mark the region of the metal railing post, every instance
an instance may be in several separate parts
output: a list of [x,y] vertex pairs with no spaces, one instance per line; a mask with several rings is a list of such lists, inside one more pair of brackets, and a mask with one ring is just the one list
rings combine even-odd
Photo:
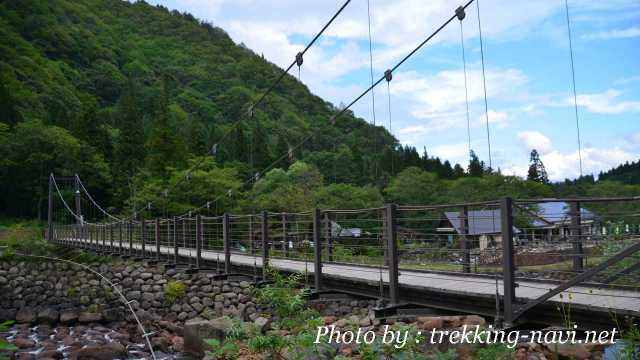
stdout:
[[321,290],[322,282],[322,234],[321,217],[322,215],[320,209],[316,208],[313,213],[313,230],[314,252],[314,282],[315,290],[317,291]]
[[119,221],[118,226],[118,230],[119,234],[118,241],[118,254],[122,254],[123,240],[123,231],[122,227],[123,223]]
[[324,215],[325,237],[325,239],[327,243],[327,249],[328,261],[331,262],[333,261],[333,240],[331,230],[331,223],[329,215],[329,213],[325,211]]
[[47,222],[48,220],[47,227],[47,241],[52,243],[54,239],[53,228],[53,174],[50,174],[49,178],[48,195],[48,209]]
[[581,233],[581,216],[580,203],[576,201],[570,203],[570,219],[571,223],[570,234],[570,238],[572,243],[573,259],[573,271],[578,272],[584,271],[584,263],[583,259],[584,253],[582,244]]
[[173,241],[174,260],[174,264],[177,264],[179,255],[179,250],[177,242],[177,220],[175,216],[173,219],[172,239]]
[[282,248],[285,257],[289,257],[289,247],[287,235],[287,215],[286,213],[282,213],[282,243],[283,241]]
[[249,215],[249,221],[248,225],[249,229],[249,240],[250,254],[254,256],[256,251],[255,246],[254,239],[253,220],[253,215]]
[[267,279],[268,270],[269,262],[269,247],[268,224],[268,215],[267,211],[262,211],[262,224],[261,222],[262,229],[261,233],[262,239],[262,259],[263,279]]
[[154,235],[155,241],[156,261],[160,261],[160,222],[159,218],[155,218],[155,233]]
[[111,224],[109,226],[109,235],[110,247],[110,251],[113,251],[114,239],[114,226],[115,225]]
[[143,219],[141,221],[141,246],[142,258],[145,258],[146,256],[146,248],[145,244],[146,230],[146,221],[147,220]]
[[514,263],[513,230],[513,200],[509,197],[503,197],[500,204],[501,214],[502,252],[503,282],[503,317],[506,324],[511,325],[514,318],[515,286],[515,279],[514,275],[515,269]]
[[201,215],[197,215],[196,218],[196,268],[200,268],[202,263],[202,244],[203,240],[202,225],[202,219]]
[[128,229],[127,233],[128,238],[129,248],[128,254],[129,256],[133,256],[133,224],[131,219],[127,224]]
[[467,235],[469,230],[468,213],[468,207],[464,206],[461,210],[459,217],[460,221],[461,236],[460,239],[460,248],[462,252],[463,260],[463,273],[470,273],[471,266],[470,261],[470,247],[468,243]]
[[388,262],[389,282],[389,296],[391,305],[395,305],[399,304],[399,283],[398,279],[399,275],[398,266],[399,268],[398,256],[397,235],[396,212],[396,204],[387,204],[385,207],[386,216],[385,217],[385,229]]
[[[224,263],[224,270],[227,274],[231,272],[231,245],[230,240],[231,242],[230,235],[230,218],[229,214],[225,212],[223,215],[223,221],[222,225],[223,231],[223,241]],[[253,248],[253,245],[250,246]]]

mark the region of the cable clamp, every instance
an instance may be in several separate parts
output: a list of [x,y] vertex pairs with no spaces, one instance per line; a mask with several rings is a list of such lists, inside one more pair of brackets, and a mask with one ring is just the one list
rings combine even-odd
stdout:
[[296,54],[296,64],[299,68],[303,63],[303,56],[301,52],[300,52]]
[[464,7],[463,6],[459,6],[455,11],[455,14],[458,19],[458,20],[462,21],[465,17],[466,16]]
[[388,82],[390,82],[392,79],[392,71],[389,69],[387,69],[384,73],[385,80]]

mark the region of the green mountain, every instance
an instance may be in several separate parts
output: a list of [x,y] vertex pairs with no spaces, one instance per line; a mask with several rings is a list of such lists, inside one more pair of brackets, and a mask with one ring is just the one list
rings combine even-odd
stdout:
[[[219,166],[236,166],[240,179],[245,179],[261,169],[286,166],[295,160],[301,159],[318,167],[323,177],[341,183],[386,185],[391,173],[412,165],[436,172],[443,177],[455,177],[463,171],[411,149],[399,147],[396,140],[382,127],[375,128],[348,112],[333,127],[328,120],[338,109],[312,93],[292,76],[286,76],[255,110],[253,118],[246,116],[249,107],[284,71],[244,46],[235,44],[222,29],[196,19],[192,16],[145,3],[116,0],[9,0],[0,4],[0,151],[6,151],[0,164],[3,209],[11,215],[31,215],[43,207],[48,173],[81,174],[102,202],[122,205],[130,195],[132,179],[146,171],[147,175],[166,178],[171,170],[188,168],[188,158],[209,154],[211,144],[219,143],[215,159]],[[310,140],[284,160],[276,161],[307,136]]]

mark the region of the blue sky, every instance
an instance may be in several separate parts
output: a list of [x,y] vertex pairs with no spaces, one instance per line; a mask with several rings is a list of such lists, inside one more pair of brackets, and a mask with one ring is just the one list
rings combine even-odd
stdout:
[[[492,162],[505,173],[525,176],[531,148],[538,150],[551,178],[557,180],[579,176],[577,140],[564,0],[479,0],[484,44]],[[594,173],[640,157],[640,3],[636,0],[569,0],[573,42],[584,174]],[[412,58],[396,71],[388,93],[385,83],[375,89],[377,124],[383,123],[404,144],[410,144],[449,161],[466,164],[468,157],[466,109],[459,22],[455,20]],[[150,2],[190,13],[226,30],[237,43],[241,42],[280,66],[288,65],[311,38],[342,4],[342,0],[293,1],[221,0],[155,0]],[[305,57],[300,79],[316,94],[336,104],[348,103],[370,84],[366,0],[353,0]],[[376,79],[446,20],[462,2],[449,0],[370,0],[372,16],[373,66]],[[472,149],[487,163],[488,151],[476,5],[472,3],[463,22],[466,55],[471,141]],[[353,107],[356,114],[373,122],[372,98],[368,95]],[[388,95],[391,101],[391,120],[388,113]]]

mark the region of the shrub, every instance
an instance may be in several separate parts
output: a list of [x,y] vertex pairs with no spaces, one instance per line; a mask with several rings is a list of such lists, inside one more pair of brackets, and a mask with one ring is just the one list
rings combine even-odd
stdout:
[[165,298],[169,304],[174,304],[178,300],[185,296],[186,292],[186,286],[182,281],[178,280],[171,280],[165,285],[164,290]]

